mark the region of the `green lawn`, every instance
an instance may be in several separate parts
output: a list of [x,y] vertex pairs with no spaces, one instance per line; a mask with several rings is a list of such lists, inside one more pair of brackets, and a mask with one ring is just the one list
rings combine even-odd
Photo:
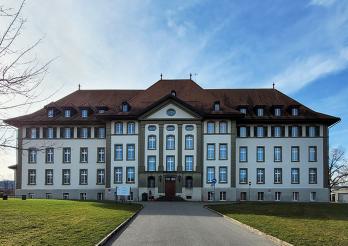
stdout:
[[330,204],[276,203],[241,203],[239,204],[217,205],[211,205],[209,207],[241,222],[273,236],[296,245],[348,245],[348,204]]
[[137,204],[118,204],[110,202],[77,201],[57,200],[28,200],[10,199],[6,201],[0,200],[0,245],[94,245],[115,228],[137,211],[141,206]]

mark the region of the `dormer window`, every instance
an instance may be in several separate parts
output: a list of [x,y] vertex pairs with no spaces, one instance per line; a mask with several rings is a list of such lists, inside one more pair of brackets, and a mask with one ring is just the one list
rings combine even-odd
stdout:
[[104,113],[106,111],[104,109],[100,109],[99,108],[98,113]]
[[258,117],[260,117],[264,116],[264,108],[257,108],[257,112],[256,112]]
[[243,107],[244,108],[240,108],[240,112],[246,115],[247,113],[247,108]]
[[281,116],[282,113],[281,108],[275,108],[274,111],[274,115],[277,116]]
[[54,116],[54,109],[49,109],[47,113],[48,114],[48,118],[53,118]]
[[67,118],[71,117],[71,110],[70,109],[66,109],[65,111],[64,109],[64,117]]
[[299,109],[294,107],[294,108],[291,109],[291,115],[294,116],[298,116],[299,114]]
[[88,116],[88,110],[86,109],[82,109],[81,112],[81,117],[83,118],[87,118]]
[[220,111],[220,103],[221,102],[218,101],[214,102],[214,111]]
[[176,92],[177,91],[173,90],[171,91],[171,95],[175,97],[176,96]]
[[127,102],[123,102],[122,105],[122,112],[128,112],[129,110],[129,104]]

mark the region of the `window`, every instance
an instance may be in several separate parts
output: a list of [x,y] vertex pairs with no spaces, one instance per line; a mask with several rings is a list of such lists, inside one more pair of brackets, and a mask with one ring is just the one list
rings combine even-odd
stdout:
[[248,136],[247,131],[247,127],[243,126],[242,126],[240,127],[239,128],[239,137],[243,137],[243,138]]
[[64,117],[67,118],[71,117],[71,110],[67,109],[68,110],[64,110]]
[[257,159],[256,157],[257,162],[264,162],[265,160],[265,147],[261,146],[257,146]]
[[191,176],[187,176],[185,182],[185,188],[190,189],[194,188],[193,187],[193,178]]
[[70,176],[71,172],[70,169],[63,169],[62,172],[62,184],[65,185],[70,185],[70,178],[71,174]]
[[243,168],[239,169],[239,183],[242,184],[247,184],[248,182],[248,170],[246,168]]
[[299,114],[299,109],[297,108],[292,108],[291,111],[292,116],[298,116]]
[[213,179],[215,179],[215,167],[207,167],[207,183],[212,183]]
[[80,150],[80,163],[87,163],[88,161],[88,148],[86,147],[81,147]]
[[210,160],[215,160],[215,144],[207,144],[207,159]]
[[227,126],[228,126],[227,122],[223,121],[219,122],[219,133],[222,134],[226,134],[227,132]]
[[63,163],[70,163],[71,161],[71,148],[63,148]]
[[122,183],[123,177],[122,167],[115,167],[114,170],[114,183]]
[[46,169],[45,172],[45,185],[53,185],[53,169]]
[[54,130],[51,126],[50,128],[47,128],[47,137],[48,139],[52,139],[55,138],[54,134]]
[[299,199],[299,192],[293,192],[292,199],[294,201],[298,201]]
[[256,129],[256,137],[265,137],[265,128],[261,126],[257,126]]
[[213,122],[208,122],[207,125],[207,133],[210,134],[214,134],[215,132],[215,123]]
[[123,123],[122,122],[118,122],[116,123],[115,124],[115,134],[119,135],[123,134]]
[[317,160],[317,147],[315,146],[309,146],[309,162],[316,162]]
[[147,170],[148,171],[156,171],[156,156],[148,156],[147,163],[148,161]]
[[151,131],[155,131],[156,130],[156,126],[154,125],[150,125],[149,127],[148,125],[148,130]]
[[115,147],[115,161],[119,161],[123,160],[123,146],[120,144],[116,144]]
[[274,184],[282,184],[282,168],[274,168]]
[[31,139],[35,139],[39,138],[39,128],[31,128]]
[[36,170],[34,169],[28,169],[28,185],[35,185],[36,183]]
[[79,137],[85,139],[89,137],[89,129],[85,127],[81,128],[80,127],[80,132]]
[[175,136],[173,135],[167,135],[166,138],[166,149],[169,150],[174,150],[175,148]]
[[274,126],[273,129],[273,137],[283,137],[283,128],[280,126]]
[[95,129],[98,129],[95,131],[96,135],[95,133],[95,138],[97,138],[101,139],[105,138],[105,128],[103,127],[99,127]]
[[135,168],[133,167],[127,167],[126,170],[127,174],[126,181],[128,183],[134,183],[135,181]]
[[298,162],[300,161],[299,152],[299,146],[292,146],[291,149],[291,161],[294,162]]
[[171,95],[175,97],[176,96],[176,92],[177,91],[173,90],[171,91]]
[[227,167],[219,167],[219,183],[226,183],[228,182],[227,177],[228,177],[227,172]]
[[135,134],[135,123],[133,122],[128,122],[127,125],[127,134]]
[[52,199],[52,193],[46,193],[46,199]]
[[190,150],[194,149],[194,136],[192,135],[185,135],[185,148],[186,150]]
[[316,201],[316,192],[310,192],[310,201]]
[[132,161],[135,160],[135,144],[127,144],[127,159],[128,161]]
[[309,168],[309,184],[317,184],[317,168]]
[[247,114],[247,108],[240,108],[240,112],[243,114]]
[[35,193],[28,193],[28,198],[33,199],[35,197]]
[[172,117],[173,116],[177,113],[176,112],[174,109],[168,109],[166,113],[167,113],[167,115]]
[[123,104],[122,102],[122,112],[128,112],[129,111],[129,107],[128,103],[124,102]]
[[103,169],[97,169],[97,184],[100,185],[104,184],[105,182],[105,170]]
[[317,137],[319,136],[320,128],[316,126],[311,126],[307,127],[307,136],[310,137]]
[[87,194],[85,193],[80,193],[80,200],[87,200]]
[[97,195],[97,200],[104,200],[104,193],[100,192],[98,192]]
[[258,201],[264,201],[264,192],[259,192],[258,191],[257,196]]
[[65,139],[69,139],[72,138],[73,133],[72,135],[72,133],[73,129],[71,128],[64,128],[63,132],[63,136]]
[[279,146],[275,146],[274,149],[274,162],[281,162],[282,160],[282,147]]
[[222,160],[227,160],[227,144],[219,144],[219,159]]
[[213,201],[214,199],[214,193],[210,191],[208,193],[208,201]]
[[291,168],[291,184],[299,184],[300,182],[299,172],[299,168]]
[[166,127],[167,131],[175,131],[175,126],[173,125],[169,125]]
[[193,171],[193,156],[191,155],[186,155],[185,158],[185,171]]
[[63,200],[68,200],[69,198],[69,193],[63,193]]
[[186,131],[193,131],[194,130],[194,126],[192,125],[186,125],[185,128]]
[[274,111],[274,115],[277,116],[281,116],[282,114],[281,108],[275,108]]
[[54,116],[54,110],[53,109],[49,109],[48,112],[48,118],[53,118]]
[[83,118],[87,118],[88,116],[88,110],[86,109],[82,109],[81,112],[81,117]]
[[175,167],[174,156],[166,156],[166,171],[175,171]]
[[275,201],[280,201],[281,199],[281,192],[275,192]]
[[80,177],[79,181],[80,185],[87,185],[88,183],[88,170],[86,169],[80,169]]
[[218,102],[214,102],[214,111],[220,111],[220,102],[216,101]]
[[156,148],[156,136],[154,135],[149,135],[148,138],[148,149],[151,150],[155,150]]
[[28,163],[36,163],[37,161],[37,150],[32,148],[31,147],[28,151]]
[[100,163],[104,163],[105,161],[105,148],[103,147],[98,147],[97,150],[97,162]]
[[220,192],[220,201],[226,201],[226,193],[227,192],[224,191]]
[[264,184],[265,182],[265,169],[263,168],[257,168],[257,178],[256,183],[259,184]]
[[239,149],[239,161],[242,162],[247,162],[248,160],[248,148],[245,146],[241,146]]
[[260,116],[264,116],[264,109],[262,108],[257,108],[257,116],[262,117]]
[[298,126],[289,126],[290,134],[289,133],[290,137],[299,137],[300,135],[300,129],[302,129]]
[[247,195],[247,193],[245,192],[241,192],[240,195],[240,201],[246,201]]

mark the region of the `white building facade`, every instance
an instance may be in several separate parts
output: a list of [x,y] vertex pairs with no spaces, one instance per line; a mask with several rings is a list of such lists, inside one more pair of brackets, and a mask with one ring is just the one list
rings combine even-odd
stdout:
[[127,199],[134,201],[142,200],[145,196],[151,199],[182,199],[192,201],[277,201],[324,202],[329,200],[328,179],[328,159],[329,127],[339,121],[339,118],[315,112],[278,91],[274,89],[203,89],[191,80],[160,80],[146,90],[79,90],[59,100],[32,114],[9,119],[5,122],[18,127],[18,140],[17,165],[13,167],[16,173],[16,194],[37,198],[110,200],[119,199],[116,192],[117,187],[128,187],[131,191]]

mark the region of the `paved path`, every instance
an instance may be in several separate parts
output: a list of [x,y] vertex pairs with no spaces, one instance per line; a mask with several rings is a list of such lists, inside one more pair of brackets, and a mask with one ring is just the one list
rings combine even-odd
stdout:
[[135,246],[136,245],[159,245],[198,246],[212,246],[229,245],[262,246],[275,245],[274,243],[263,237],[255,234],[228,220],[204,208],[202,203],[176,202],[148,202],[144,204],[144,208],[130,225],[116,238],[109,245]]

